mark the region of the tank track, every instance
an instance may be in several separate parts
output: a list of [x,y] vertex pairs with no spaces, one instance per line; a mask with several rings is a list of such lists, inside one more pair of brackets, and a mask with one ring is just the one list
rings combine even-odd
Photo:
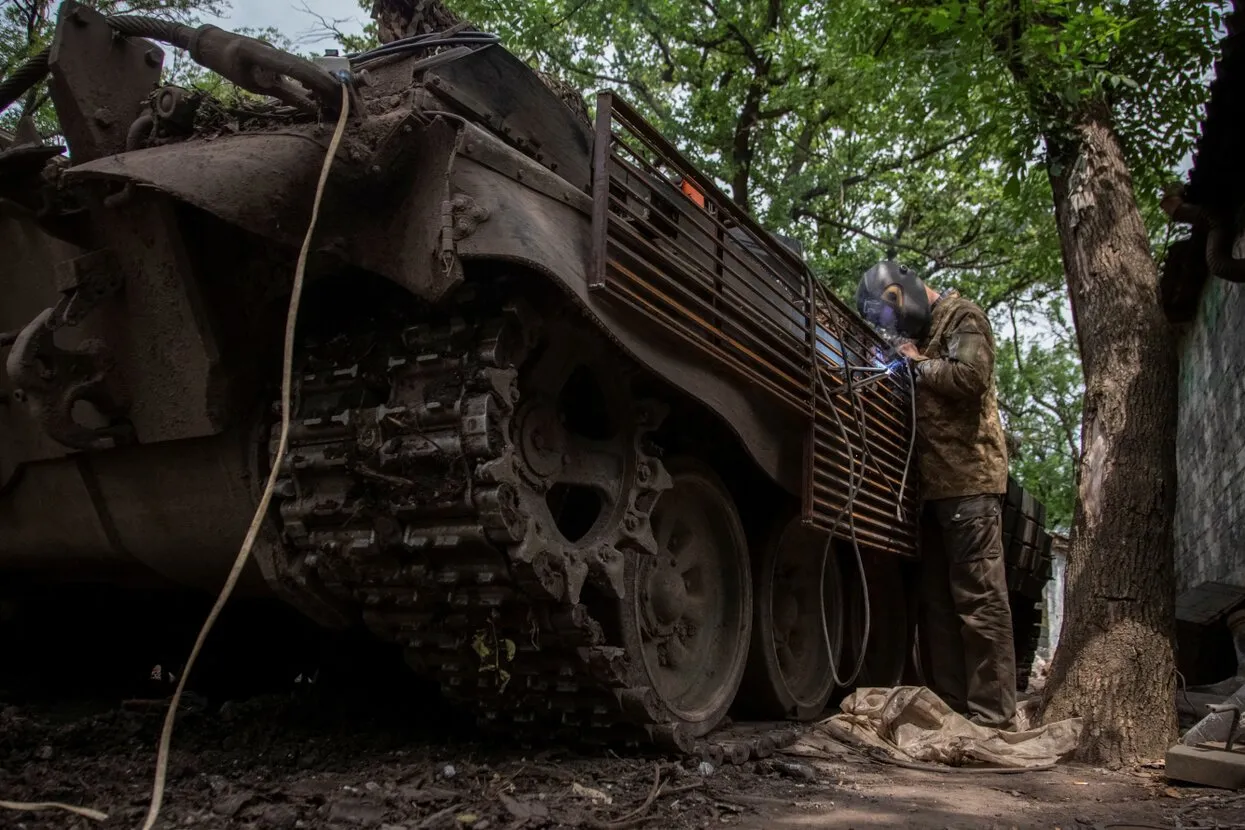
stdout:
[[[624,584],[627,557],[641,556],[653,543],[648,514],[669,478],[644,436],[661,422],[663,408],[653,401],[636,403],[636,470],[615,539],[586,555],[563,550],[524,508],[524,499],[545,489],[513,425],[521,405],[519,370],[539,338],[543,322],[517,303],[485,313],[336,338],[303,348],[296,361],[297,386],[290,442],[276,494],[288,557],[283,576],[296,590],[321,594],[361,613],[364,622],[378,637],[400,644],[414,670],[437,681],[449,700],[473,708],[481,725],[515,735],[594,743],[656,744],[723,764],[763,757],[796,738],[789,725],[726,727],[696,739],[664,719],[627,648],[620,621],[628,614]],[[272,430],[268,457],[275,455],[277,434]]]

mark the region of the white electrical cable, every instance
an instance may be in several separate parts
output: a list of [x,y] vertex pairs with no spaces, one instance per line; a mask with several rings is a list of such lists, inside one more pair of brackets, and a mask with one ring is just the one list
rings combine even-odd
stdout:
[[68,812],[97,821],[104,821],[108,819],[108,814],[96,810],[57,802],[20,802],[0,800],[0,808],[20,812],[36,812],[50,810],[60,810]]
[[308,254],[328,176],[343,135],[349,112],[349,86],[343,82],[341,108],[336,127],[328,148],[314,196],[309,224],[296,265],[285,330],[281,399],[281,425],[278,449],[264,490],[248,531],[234,564],[215,603],[204,623],[183,670],[166,715],[159,743],[152,799],[142,830],[151,830],[159,814],[166,784],[167,764],[176,712],[188,677],[208,634],[229,598],[246,564],[267,512],[288,444],[292,390],[292,367],[296,325]]

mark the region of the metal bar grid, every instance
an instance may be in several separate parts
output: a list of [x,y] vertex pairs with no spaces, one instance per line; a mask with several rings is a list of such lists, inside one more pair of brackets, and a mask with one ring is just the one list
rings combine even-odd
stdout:
[[[843,535],[846,516],[840,521],[846,504],[853,516],[859,541],[876,549],[907,555],[916,553],[918,497],[915,458],[909,454],[913,428],[910,380],[905,372],[897,372],[848,394],[843,366],[882,368],[885,351],[881,340],[859,320],[831,297],[829,302],[818,303],[818,342],[832,341],[834,357],[827,359],[825,348],[819,352],[822,370],[817,380],[811,439],[812,488],[807,495],[806,517],[814,526]],[[857,490],[849,506],[854,474]]]
[[907,554],[915,553],[915,472],[910,470],[904,492],[900,492],[912,428],[906,377],[890,377],[845,395],[846,368],[878,366],[884,345],[838,298],[818,290],[801,258],[762,229],[625,102],[609,91],[598,95],[593,163],[593,257],[587,285],[629,306],[807,420],[804,486],[804,519],[815,526],[846,537],[849,510],[860,543],[876,550]]
[[[599,94],[593,178],[595,259],[589,285],[628,303],[712,359],[772,395],[776,401],[807,416],[811,405],[812,368],[808,350],[812,287],[797,256],[780,245],[685,160],[660,134],[614,94],[606,92]],[[703,206],[682,188],[686,185],[703,195]]]

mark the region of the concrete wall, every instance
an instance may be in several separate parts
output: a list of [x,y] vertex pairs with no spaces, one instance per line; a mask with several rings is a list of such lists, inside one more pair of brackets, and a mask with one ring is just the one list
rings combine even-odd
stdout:
[[1179,419],[1177,438],[1177,507],[1175,520],[1177,616],[1194,621],[1219,614],[1245,594],[1245,286],[1211,278],[1203,290],[1197,315],[1179,341],[1180,366]]
[[1066,553],[1066,542],[1058,539],[1052,549],[1052,575],[1043,591],[1044,614],[1041,638],[1039,642],[1038,653],[1047,662],[1051,661],[1055,650],[1058,644],[1063,622],[1063,604],[1065,585]]

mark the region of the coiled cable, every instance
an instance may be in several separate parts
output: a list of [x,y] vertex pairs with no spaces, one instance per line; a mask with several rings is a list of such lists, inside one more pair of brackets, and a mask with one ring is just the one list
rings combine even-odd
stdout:
[[472,31],[465,31],[446,36],[439,32],[428,33],[402,38],[365,51],[347,55],[347,59],[353,64],[365,62],[397,54],[404,54],[424,49],[451,46],[475,45],[482,46],[492,45],[500,42],[500,36],[491,33]]
[[0,111],[6,109],[45,77],[49,70],[51,48],[47,47],[29,58],[0,83]]
[[[869,599],[867,578],[856,532],[852,507],[864,480],[864,468],[862,464],[858,475],[848,435],[837,406],[830,405],[842,438],[849,465],[849,493],[827,536],[822,555],[819,579],[819,592],[822,615],[821,623],[832,679],[837,686],[846,687],[855,682],[863,666],[871,627],[871,607]],[[825,595],[825,574],[834,538],[842,523],[845,513],[848,519],[849,532],[860,578],[864,607],[864,628],[855,666],[850,676],[846,679],[840,678],[834,645],[829,631]],[[806,268],[806,273],[813,310],[810,326],[817,326],[815,294],[820,294],[823,300],[827,300],[825,289]],[[814,348],[813,361],[817,396],[830,397],[822,374],[821,359]],[[845,382],[851,385],[850,374],[845,371]],[[816,407],[816,397],[814,403],[814,419]]]
[[[858,466],[850,445],[850,439],[837,406],[831,406],[848,459],[849,469],[849,490],[847,498],[827,536],[820,567],[819,590],[822,613],[822,631],[828,654],[832,678],[839,687],[846,687],[856,681],[863,667],[871,630],[871,604],[869,599],[868,584],[855,527],[855,515],[851,508],[863,484],[867,468],[865,462],[866,457],[873,457],[868,448],[868,434],[866,418],[858,391],[852,387],[851,373],[844,355],[844,377],[851,403],[853,416],[862,442],[862,457]],[[864,625],[855,665],[850,676],[844,680],[840,676],[826,613],[825,586],[825,575],[834,537],[842,524],[846,513],[849,531],[860,579],[864,611]],[[915,378],[910,362],[904,361],[909,380],[911,421],[908,448],[899,490],[896,495],[896,518],[903,520],[903,498],[914,450],[916,421]],[[822,373],[821,362],[814,349],[814,371],[818,394],[823,394],[829,399]],[[816,293],[829,304],[826,289],[808,273],[810,294]]]

